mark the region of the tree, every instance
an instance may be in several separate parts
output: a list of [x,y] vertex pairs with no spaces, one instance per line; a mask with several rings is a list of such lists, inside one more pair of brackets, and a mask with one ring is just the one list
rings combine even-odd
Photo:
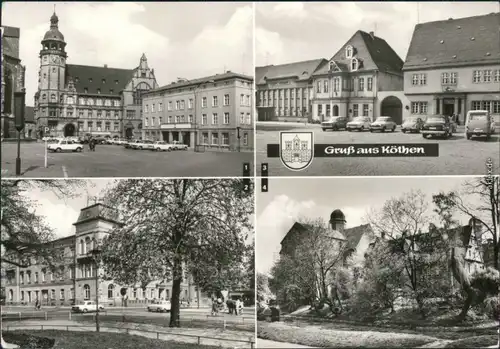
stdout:
[[403,289],[409,292],[410,296],[416,301],[421,315],[425,317],[424,300],[432,295],[435,290],[431,276],[436,274],[435,268],[441,264],[446,257],[444,241],[438,232],[424,232],[430,221],[428,213],[428,206],[425,195],[420,191],[412,191],[397,198],[393,198],[385,202],[381,210],[372,212],[367,218],[374,230],[384,238],[392,248],[390,253],[401,262],[406,277]]
[[[170,319],[170,327],[179,327],[180,292],[184,272],[191,270],[198,282],[202,282],[203,273],[215,274],[218,279],[226,278],[227,274],[223,273],[225,268],[242,263],[248,233],[253,229],[251,216],[254,212],[254,203],[252,193],[243,191],[243,180],[224,179],[214,180],[210,179],[198,180],[183,179],[179,180],[157,180],[136,179],[117,181],[113,187],[108,190],[105,196],[119,211],[123,225],[115,230],[105,239],[102,254],[106,273],[119,283],[128,284],[135,284],[141,280],[150,281],[172,279],[172,305]],[[196,266],[200,272],[196,273]]]
[[257,301],[259,302],[268,300],[273,297],[272,293],[269,287],[269,280],[268,276],[262,273],[257,273],[257,284],[256,282]]
[[495,269],[500,270],[500,176],[486,176],[467,181],[464,183],[462,191],[453,191],[446,193],[442,192],[432,197],[434,202],[442,211],[447,213],[450,218],[457,212],[465,215],[473,219],[483,227],[484,235],[490,235],[493,248],[493,265]]
[[[37,260],[53,269],[58,262],[57,254],[54,254],[50,241],[54,239],[53,229],[45,222],[44,218],[35,213],[36,203],[29,199],[25,194],[33,190],[49,191],[55,194],[59,198],[70,198],[78,195],[74,189],[84,186],[85,182],[78,180],[4,180],[1,184],[1,261],[2,267],[15,266],[23,268],[30,266],[33,260]],[[10,346],[2,338],[1,343],[3,348]]]

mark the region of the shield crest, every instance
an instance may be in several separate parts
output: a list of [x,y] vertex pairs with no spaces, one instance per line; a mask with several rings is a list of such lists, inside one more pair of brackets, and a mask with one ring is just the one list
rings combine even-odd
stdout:
[[300,171],[306,169],[312,162],[314,155],[314,147],[313,132],[280,132],[280,158],[284,166],[293,171]]

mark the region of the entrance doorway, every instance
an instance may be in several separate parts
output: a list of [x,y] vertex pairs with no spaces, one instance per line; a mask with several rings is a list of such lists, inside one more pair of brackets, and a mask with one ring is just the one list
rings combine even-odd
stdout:
[[333,116],[339,116],[339,109],[338,105],[334,105],[333,108]]
[[162,132],[163,140],[164,141],[167,143],[171,143],[170,142],[169,132],[168,131],[164,131]]
[[132,138],[133,136],[133,128],[127,128],[125,131],[125,137],[128,138]]
[[443,112],[442,110],[443,115],[450,116],[454,114],[455,114],[454,101],[454,99],[444,99],[443,102]]
[[179,141],[179,131],[176,131],[172,132],[172,137],[173,139],[171,140],[175,141]]
[[190,138],[191,132],[184,132],[183,135],[183,143],[189,147],[191,146],[191,140]]
[[392,96],[388,96],[382,101],[381,105],[380,116],[387,116],[391,117],[396,124],[401,125],[402,123],[402,103],[398,97]]
[[75,136],[75,127],[74,125],[70,123],[71,124],[66,124],[64,128],[64,137],[71,137]]

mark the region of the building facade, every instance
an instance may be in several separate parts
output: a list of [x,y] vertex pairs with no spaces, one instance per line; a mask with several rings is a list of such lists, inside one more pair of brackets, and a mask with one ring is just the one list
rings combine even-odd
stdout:
[[[385,40],[376,36],[373,32],[368,33],[358,30],[331,59],[322,63],[312,76],[312,85],[313,89],[312,102],[313,119],[322,121],[333,116],[345,116],[351,119],[360,116],[367,116],[373,120],[379,116],[391,116],[397,124],[403,123],[404,103],[401,99],[403,88],[402,60]],[[382,100],[379,96],[379,92],[387,92]]]
[[253,77],[230,72],[192,80],[181,80],[145,93],[143,103],[143,138],[154,140],[162,140],[167,142],[178,141],[191,147],[200,146],[211,149],[238,151],[250,151],[254,149],[253,114]]
[[[2,135],[2,139],[7,138],[17,138],[17,131],[14,124],[14,93],[23,91],[25,84],[25,67],[21,64],[21,60],[19,55],[20,39],[20,28],[1,26],[1,55],[2,59],[1,84],[1,103],[0,126]],[[24,131],[20,136],[24,138]]]
[[[159,280],[151,283],[144,289],[136,285],[120,285],[111,280],[102,277],[104,272],[102,267],[97,267],[91,252],[101,243],[103,239],[111,230],[120,225],[115,211],[101,202],[82,209],[75,225],[75,234],[50,242],[51,246],[58,255],[58,265],[51,269],[39,261],[33,260],[28,268],[13,267],[6,267],[6,302],[13,304],[34,304],[37,298],[41,301],[43,305],[69,305],[75,301],[96,300],[96,274],[100,276],[98,287],[99,300],[102,304],[113,305],[121,305],[123,300],[122,293],[125,293],[128,303],[144,303],[154,299],[171,299],[172,282],[168,280]],[[197,289],[189,275],[185,274],[181,287],[181,300],[188,301],[193,305],[198,300]],[[209,297],[200,291],[200,303],[207,303]]]
[[305,122],[311,119],[312,81],[312,75],[320,66],[326,62],[325,58],[279,65],[272,65],[260,67],[256,67],[255,71],[256,81],[256,102],[259,121],[288,121]]
[[140,59],[139,65],[133,69],[125,69],[111,68],[106,65],[101,67],[67,64],[66,42],[58,27],[58,16],[54,13],[50,20],[50,29],[45,34],[41,43],[38,91],[36,92],[34,109],[38,132],[40,137],[44,135],[47,127],[51,136],[75,136],[96,135],[108,137],[140,138],[142,133],[142,94],[146,91],[158,87],[154,74],[154,70],[149,68],[145,54]]
[[458,115],[459,125],[464,123],[466,114],[470,110],[488,110],[494,114],[500,115],[500,33],[498,29],[500,21],[500,12],[486,15],[424,23],[416,25],[403,69],[405,78],[404,91],[411,103],[411,114],[431,114]]

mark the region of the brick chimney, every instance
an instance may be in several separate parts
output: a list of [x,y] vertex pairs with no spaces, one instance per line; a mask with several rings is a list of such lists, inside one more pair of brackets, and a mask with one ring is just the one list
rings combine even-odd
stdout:
[[104,64],[104,68],[108,68],[108,65],[106,64]]
[[375,36],[373,31],[370,31],[369,33],[372,39],[373,40]]

